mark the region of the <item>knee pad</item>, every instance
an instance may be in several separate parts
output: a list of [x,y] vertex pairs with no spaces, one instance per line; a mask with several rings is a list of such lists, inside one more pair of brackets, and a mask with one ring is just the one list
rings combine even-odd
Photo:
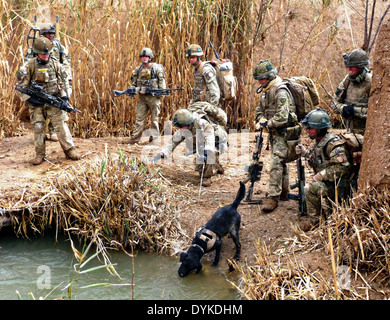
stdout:
[[34,125],[34,132],[38,134],[40,134],[44,132],[45,127],[45,123],[41,122],[35,122]]

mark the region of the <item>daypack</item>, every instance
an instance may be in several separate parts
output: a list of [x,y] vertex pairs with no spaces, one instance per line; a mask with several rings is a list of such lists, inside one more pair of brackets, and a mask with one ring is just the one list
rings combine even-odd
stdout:
[[201,73],[203,69],[204,63],[209,63],[216,69],[218,86],[220,87],[221,98],[228,101],[234,99],[236,96],[238,88],[237,79],[233,74],[233,66],[232,62],[228,59],[214,59],[210,61],[206,61],[201,64]]
[[211,122],[211,123],[219,125],[223,127],[227,126],[227,116],[224,110],[205,101],[201,101],[190,104],[187,109],[191,112],[196,113],[203,114],[207,121]]
[[333,148],[339,145],[345,145],[348,152],[351,157],[350,161],[354,166],[358,166],[361,162],[362,150],[363,148],[364,136],[360,134],[350,133],[352,132],[342,133],[338,134],[338,139],[332,140],[329,142],[326,148],[326,153],[329,154]]
[[299,121],[303,119],[310,111],[314,110],[319,103],[319,95],[313,80],[305,76],[296,76],[282,80],[290,92],[295,102],[296,108],[296,114]]

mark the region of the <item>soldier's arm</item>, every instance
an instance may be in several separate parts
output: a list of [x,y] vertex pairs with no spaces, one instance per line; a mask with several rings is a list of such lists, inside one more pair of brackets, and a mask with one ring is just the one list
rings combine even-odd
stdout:
[[351,164],[349,162],[346,153],[345,147],[343,145],[334,147],[329,154],[330,159],[328,167],[324,169],[319,172],[322,176],[322,180],[327,181],[336,181],[343,176],[348,176],[350,169]]
[[184,141],[185,137],[182,135],[180,130],[177,130],[172,137],[168,142],[166,146],[163,148],[161,152],[166,156],[164,157],[169,157],[173,152],[176,147],[183,141]]
[[[23,87],[29,87],[31,79],[31,75],[28,66],[28,61],[26,61],[20,68],[17,74],[17,84]],[[16,90],[16,92],[19,97],[22,101],[25,101],[29,99],[30,97],[29,95],[22,93]]]
[[210,96],[210,103],[216,105],[220,104],[219,103],[220,97],[220,90],[217,79],[216,74],[216,69],[212,68],[205,67],[203,71],[203,76],[205,80]]
[[279,128],[286,127],[289,123],[289,108],[291,104],[291,99],[287,91],[283,89],[281,89],[277,92],[276,97],[277,111],[273,117],[268,121],[268,127],[273,128]]
[[345,102],[345,95],[346,93],[345,82],[350,80],[346,80],[348,76],[346,76],[340,84],[336,90],[335,95],[333,101],[332,105],[331,103],[331,108],[336,112],[342,115],[343,109],[346,105]]
[[166,89],[166,79],[165,81],[166,76],[164,67],[161,65],[159,65],[158,68],[157,72],[158,88],[161,89]]

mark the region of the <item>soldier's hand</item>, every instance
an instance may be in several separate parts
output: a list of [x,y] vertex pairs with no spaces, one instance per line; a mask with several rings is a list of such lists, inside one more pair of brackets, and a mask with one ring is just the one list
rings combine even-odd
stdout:
[[303,145],[302,144],[298,144],[295,148],[295,151],[297,155],[300,155],[304,157],[305,156],[307,152]]
[[39,100],[33,97],[31,97],[27,100],[31,105],[36,106],[40,106],[44,104]]
[[342,114],[342,115],[345,119],[349,119],[353,117],[354,113],[354,105],[350,104],[352,105],[347,105],[343,107]]
[[314,175],[313,179],[315,180],[313,181],[322,181],[323,179],[323,177],[319,171],[318,173]]

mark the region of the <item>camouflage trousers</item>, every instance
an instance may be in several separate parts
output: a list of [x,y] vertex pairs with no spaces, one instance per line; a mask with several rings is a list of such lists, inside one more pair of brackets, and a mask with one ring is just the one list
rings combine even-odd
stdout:
[[63,150],[66,151],[74,146],[72,136],[66,122],[69,119],[67,113],[55,107],[49,106],[40,106],[36,107],[28,103],[26,103],[30,113],[30,120],[34,127],[34,140],[35,150],[37,155],[45,155],[46,151],[45,144],[45,135],[46,119],[49,119],[53,127],[55,133],[57,134],[59,142]]
[[289,170],[286,161],[288,153],[288,146],[286,141],[283,137],[276,133],[271,135],[270,136],[271,149],[270,164],[268,195],[270,197],[279,197],[283,190],[289,190]]
[[314,219],[319,219],[320,215],[328,216],[332,210],[329,202],[328,197],[333,200],[335,196],[335,185],[331,182],[315,181],[305,185],[305,192],[307,208],[307,215]]
[[139,95],[136,111],[136,120],[134,129],[131,134],[131,138],[138,141],[141,137],[144,130],[146,120],[149,109],[151,114],[151,129],[155,132],[159,132],[159,116],[161,108],[161,102],[159,97],[154,96],[147,94],[149,95]]

